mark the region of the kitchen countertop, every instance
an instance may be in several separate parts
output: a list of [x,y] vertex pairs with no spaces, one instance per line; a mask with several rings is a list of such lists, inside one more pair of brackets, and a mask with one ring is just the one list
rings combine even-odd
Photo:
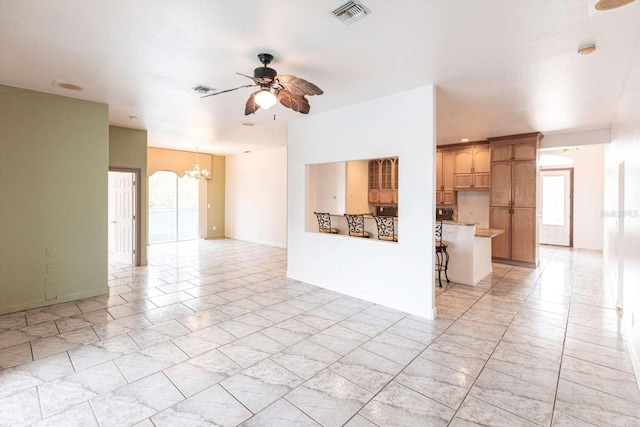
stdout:
[[450,225],[469,226],[474,226],[478,224],[476,223],[458,222],[454,221],[444,220],[441,222],[444,224]]
[[501,234],[504,233],[504,230],[496,229],[480,228],[476,228],[476,231],[475,236],[478,237],[482,237],[491,238]]
[[[353,214],[356,215],[361,215],[366,219],[374,219],[374,216],[368,213],[364,213],[366,214]],[[344,214],[336,214],[330,213],[330,216],[343,217],[344,217]],[[399,217],[395,216],[392,218],[396,221],[399,219],[397,218]]]

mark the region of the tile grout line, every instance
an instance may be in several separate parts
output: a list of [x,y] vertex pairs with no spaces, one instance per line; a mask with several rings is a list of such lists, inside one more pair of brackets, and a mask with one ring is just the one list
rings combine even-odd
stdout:
[[[422,350],[413,358],[409,362],[405,364],[403,368],[386,383],[381,390],[374,394],[372,398],[367,401],[358,411],[348,419],[345,425],[358,414],[365,407],[372,401],[392,382],[410,365],[421,356],[422,353],[434,342],[443,335],[444,335],[449,328],[455,324],[455,322],[461,318],[463,314],[473,307],[474,303],[446,328],[439,334]],[[436,400],[417,391],[403,384],[399,383],[400,385],[409,389],[432,401],[433,401],[448,408],[453,409],[441,403]],[[476,304],[493,286],[493,285],[485,291],[476,301]],[[442,294],[453,288],[456,285],[452,285],[439,294]],[[448,422],[449,425],[454,418],[457,413],[457,409],[453,416]],[[374,422],[363,416],[364,418],[373,423]],[[445,366],[439,364],[436,362],[434,362],[441,366]],[[500,282],[500,280],[497,281],[496,284]]]
[[[447,424],[450,425],[456,418],[460,410],[463,406],[465,401],[468,397],[471,391],[484,371],[487,364],[495,352],[499,344],[513,322],[523,304],[527,297],[524,298],[518,310],[509,324],[506,328],[500,339],[496,344],[494,348],[481,369],[478,373],[473,382],[467,391],[462,399],[460,404]],[[499,284],[504,278],[504,276],[513,270],[513,266],[494,284],[482,295],[484,296],[495,286]],[[481,297],[459,317],[459,319],[476,304],[483,297]]]
[[[542,273],[546,267],[546,264],[542,269],[536,280],[523,299],[519,306],[518,310],[509,324],[506,328],[505,331],[494,348],[491,354],[474,380],[471,386],[463,398],[461,403],[455,412],[448,424],[449,426],[456,417],[460,410],[463,406],[465,401],[470,395],[470,393],[473,388],[484,371],[492,368],[487,368],[488,363],[506,334],[531,293]],[[505,275],[513,270],[513,268],[506,273],[501,278],[496,284],[491,286],[491,287],[483,296],[492,288],[503,280]],[[511,413],[511,412],[498,406],[485,402],[491,405],[507,412]],[[508,374],[504,374],[511,377],[523,380]],[[526,419],[520,415],[514,414],[521,418]],[[473,307],[472,305],[467,311]],[[528,418],[527,421],[533,422],[528,420]],[[503,372],[497,371],[501,373]],[[471,397],[477,398],[473,396]]]
[[[429,345],[426,346],[427,349],[432,343],[438,339],[454,324],[459,320],[465,320],[461,318],[478,303],[478,301],[489,292],[492,288],[501,283],[501,281],[504,281],[504,275],[506,275],[510,272],[505,272],[507,273],[504,273],[500,280],[493,284],[483,293],[478,297],[477,298],[475,302],[465,310],[464,310],[462,315],[458,316],[457,318],[452,321],[451,325],[443,330],[443,332],[438,335],[432,340],[431,340]],[[341,358],[347,357],[350,354],[362,348],[362,346],[369,342],[379,335],[384,332],[388,332],[388,329],[392,327],[397,323],[409,317],[405,315],[403,318],[398,320],[390,325],[385,329],[374,336],[369,338],[365,343],[361,344],[355,349],[348,353],[344,355],[345,356],[341,355],[340,354]],[[336,322],[324,329],[317,332],[316,333],[322,332],[323,331],[336,325],[338,325],[352,317],[355,316],[365,310],[367,309],[365,308],[363,309],[362,309],[358,312],[346,317],[341,319],[340,321]],[[518,311],[520,311],[527,300],[531,294],[531,291],[534,286],[536,286],[536,283],[534,283],[532,288],[529,289],[529,291],[520,304]],[[566,329],[569,322],[568,321],[569,312],[568,314],[567,312],[567,320],[565,323],[565,333],[563,343],[562,355],[564,356],[564,345],[566,341],[567,336],[566,335]],[[302,313],[306,313],[315,309],[320,308],[329,304],[335,301],[336,300],[333,300],[320,305],[320,306],[314,308],[314,309],[308,310]],[[419,357],[420,357],[422,352],[420,352],[417,356],[412,359],[408,364],[404,364],[404,368],[399,372],[401,372],[410,364],[414,361]],[[274,288],[272,289],[264,290],[263,292],[253,291],[258,293],[257,294],[257,295],[264,294],[279,288]],[[249,286],[256,283],[262,283],[260,282],[255,282],[248,284],[242,285],[231,289],[235,289],[247,286]],[[444,290],[443,293],[447,291],[456,290],[456,289],[455,285],[454,285]],[[354,332],[360,333],[362,333],[350,328],[349,326],[341,325],[341,326]],[[271,326],[276,326],[280,323],[284,322],[293,318],[295,318],[295,316],[293,316],[288,319],[282,321]],[[272,276],[272,278],[263,280],[262,282],[265,282],[271,280],[276,279],[277,276]],[[199,311],[193,309],[187,306],[190,310],[197,314]],[[494,349],[494,353],[498,345],[502,342],[502,337],[498,342],[498,343]],[[306,292],[306,294],[314,292],[318,291],[318,289],[316,289]],[[33,357],[33,349],[31,345],[30,346],[31,353],[32,359]],[[327,367],[322,370],[329,370],[332,365],[328,365]],[[374,352],[377,356],[390,360],[383,356],[379,355],[378,354]],[[296,297],[291,297],[287,299],[289,300],[294,299],[298,297],[299,296],[294,296]],[[574,303],[573,299],[571,300],[570,308],[571,306],[572,308]],[[175,305],[180,304],[184,305],[184,303],[183,302],[179,302]],[[410,338],[402,337],[411,341],[414,341]],[[390,380],[392,381],[398,376],[396,375]],[[575,277],[576,275],[574,270],[574,272],[574,285],[575,283]],[[379,392],[374,394],[374,397],[378,395],[380,391]],[[513,318],[512,320],[509,325],[513,324]],[[356,417],[357,413],[353,416],[351,418]],[[283,344],[286,348],[292,346],[287,346]],[[572,297],[573,298],[573,291],[573,287],[572,290]],[[517,315],[517,311],[515,316],[514,314],[514,319]],[[509,330],[509,326],[507,326],[507,331]],[[232,264],[231,260],[228,264]],[[144,315],[139,313],[137,313],[143,316],[144,318]],[[150,327],[154,325],[156,325],[152,323]],[[288,369],[283,367],[284,369],[288,371]],[[478,377],[482,372],[482,369],[479,375],[478,373]],[[556,395],[557,393],[557,385],[556,387]],[[259,331],[257,332],[261,332],[264,328]],[[348,382],[350,380],[344,379]],[[501,336],[504,337],[505,333]],[[439,363],[437,362],[433,362],[437,364]],[[598,390],[596,391],[600,392],[602,391]],[[301,409],[299,408],[295,407],[299,410]],[[170,304],[169,306],[173,305],[174,304]],[[180,323],[176,318],[175,320],[179,322]],[[94,329],[93,326],[92,324],[92,329]],[[323,345],[315,343],[318,345]],[[488,362],[485,362],[485,366],[486,364]],[[337,374],[335,374],[339,376],[341,375]],[[301,412],[303,412],[304,413],[305,412],[301,410]],[[234,280],[232,279],[227,279],[230,280]],[[129,315],[132,316],[135,314],[131,314],[133,315]],[[130,316],[125,316],[125,317],[129,317]],[[515,279],[513,280],[517,280],[519,279]],[[132,288],[134,291],[136,290]],[[161,290],[161,292],[165,292],[163,291]],[[252,312],[254,311],[256,310],[252,310]],[[339,314],[341,313],[337,313],[335,314]],[[545,264],[548,264],[548,260],[547,263]],[[127,300],[122,299],[125,301]],[[192,330],[190,333],[193,332]],[[325,348],[327,347],[322,346]],[[491,356],[490,354],[489,359]],[[278,362],[273,361],[276,363]],[[296,374],[291,373],[294,375]],[[280,283],[283,284],[283,282]],[[177,263],[176,266],[178,265]],[[539,276],[538,279],[539,281]],[[163,279],[158,279],[161,280]],[[173,319],[168,319],[171,320]],[[366,335],[368,334],[363,334]],[[598,344],[593,344],[596,345]],[[68,350],[67,353],[68,355]],[[589,362],[592,363],[594,362]],[[73,367],[73,362],[72,365]],[[445,365],[440,365],[443,366]],[[607,392],[602,392],[605,393]],[[555,400],[554,403],[555,405]]]
[[[560,364],[558,372],[558,377],[556,383],[551,415],[551,425],[554,421],[559,387],[559,383],[561,378],[562,366],[564,359],[567,334],[568,327],[572,309],[573,305],[573,289],[575,285],[575,268],[572,276],[571,291],[569,309],[567,313],[567,318],[565,324],[565,331],[563,336],[561,357],[560,360]],[[580,257],[580,251],[578,248],[578,253],[576,263],[578,265]]]

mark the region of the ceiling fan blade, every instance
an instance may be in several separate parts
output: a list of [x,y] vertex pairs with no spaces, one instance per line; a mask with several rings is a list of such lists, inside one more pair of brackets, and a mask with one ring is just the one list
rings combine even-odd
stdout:
[[289,75],[280,75],[275,78],[284,88],[293,94],[298,95],[310,95],[308,96],[316,95],[320,95],[324,93],[318,86],[301,78]]
[[254,92],[253,92],[248,99],[246,103],[245,110],[245,116],[249,115],[250,114],[254,114],[260,107],[255,101],[255,95],[261,91],[259,90]]
[[281,104],[286,107],[303,114],[308,114],[310,110],[310,105],[308,101],[304,95],[300,95],[292,93],[285,89],[278,91],[277,97]]
[[257,84],[258,84],[258,83],[257,79],[252,76],[251,76],[244,74],[236,72],[237,75],[243,76],[248,78],[252,80]]
[[201,98],[204,98],[221,94],[237,90],[243,88],[258,86],[255,84],[251,84],[253,85],[245,85],[238,87],[226,90],[221,91],[214,93],[201,96]]

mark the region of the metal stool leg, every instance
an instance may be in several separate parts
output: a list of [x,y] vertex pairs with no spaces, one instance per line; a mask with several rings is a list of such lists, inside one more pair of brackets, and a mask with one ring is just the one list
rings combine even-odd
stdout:
[[445,260],[444,270],[445,272],[446,281],[449,282],[450,282],[447,272],[448,271],[449,255],[445,248],[444,253],[446,257]]
[[442,267],[443,263],[442,265],[443,258],[442,260],[442,253],[439,251],[436,252],[437,263],[436,265],[438,269],[438,273],[439,287],[442,287],[441,277]]

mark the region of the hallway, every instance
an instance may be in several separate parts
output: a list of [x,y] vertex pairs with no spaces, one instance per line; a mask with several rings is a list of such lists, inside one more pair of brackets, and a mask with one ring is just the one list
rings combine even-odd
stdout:
[[110,270],[110,295],[0,316],[0,425],[94,426],[194,426],[211,425],[234,426],[456,426],[484,425],[507,426],[632,426],[640,424],[640,394],[609,291],[601,253],[542,246],[540,268],[532,269],[494,264],[494,274],[475,287],[452,284],[436,291],[437,320],[431,321],[285,278],[286,250],[233,240],[206,240],[149,246],[149,266]]

